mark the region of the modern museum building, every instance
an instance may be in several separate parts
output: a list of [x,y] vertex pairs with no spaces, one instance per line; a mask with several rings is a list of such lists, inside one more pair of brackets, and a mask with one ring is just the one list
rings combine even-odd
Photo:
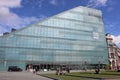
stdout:
[[9,66],[17,66],[24,70],[25,70],[30,66],[34,67],[35,66],[39,68],[40,69],[55,69],[60,66],[68,66],[72,68],[70,69],[83,69],[84,67],[88,68],[92,68],[97,65],[103,66],[108,63],[108,54],[106,42],[105,37],[103,20],[102,19],[102,14],[100,10],[79,6],[79,7],[74,8],[63,12],[48,18],[40,21],[27,27],[14,31],[14,30],[8,34],[4,34],[3,36],[0,36],[0,71],[4,71],[8,69]]

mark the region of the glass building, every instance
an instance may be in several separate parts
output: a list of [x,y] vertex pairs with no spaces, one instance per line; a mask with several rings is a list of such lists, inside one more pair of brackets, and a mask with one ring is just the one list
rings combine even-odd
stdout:
[[2,36],[0,36],[0,70],[7,70],[9,66],[18,66],[24,70],[25,70],[28,65],[35,65],[39,66],[39,69],[48,68],[55,68],[59,66],[60,65],[68,65],[73,67],[71,68],[75,68],[79,66],[79,68],[83,68],[83,66],[92,65],[90,66],[98,64],[103,65],[108,63],[108,55],[105,37],[104,30],[104,25],[102,19],[102,14],[100,10],[93,9],[85,7],[80,6],[75,8],[74,8],[48,18],[42,21],[40,21],[34,24],[19,30],[9,33],[11,34],[6,34]]

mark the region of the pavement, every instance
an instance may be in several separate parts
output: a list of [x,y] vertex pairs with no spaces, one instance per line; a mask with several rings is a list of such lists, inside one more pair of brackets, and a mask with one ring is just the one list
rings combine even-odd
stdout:
[[[23,71],[23,72],[0,72],[0,80],[54,80],[46,77],[42,77],[42,76],[40,76],[41,74],[46,74],[46,73],[49,74],[49,73],[51,74],[51,73],[55,73],[55,71],[47,71],[47,72],[44,72],[42,71],[37,73],[39,75],[33,74],[32,72],[26,72],[26,71]],[[102,80],[120,80],[120,78],[116,78],[116,79],[102,79]],[[70,72],[81,72],[80,70],[74,70]],[[89,80],[98,80],[98,79],[89,79]],[[83,72],[83,71],[82,72]]]
[[30,72],[0,72],[0,80],[53,80],[48,78],[47,78],[34,74]]

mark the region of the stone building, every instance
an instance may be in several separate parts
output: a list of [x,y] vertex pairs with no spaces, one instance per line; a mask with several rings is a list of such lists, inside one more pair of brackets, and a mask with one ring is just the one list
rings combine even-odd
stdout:
[[106,34],[106,38],[108,49],[108,54],[109,58],[110,68],[113,70],[118,69],[120,66],[120,49],[113,41],[113,39],[110,34]]

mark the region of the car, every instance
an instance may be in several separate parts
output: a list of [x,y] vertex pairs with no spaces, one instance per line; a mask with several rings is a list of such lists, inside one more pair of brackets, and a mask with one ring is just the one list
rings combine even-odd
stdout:
[[120,72],[120,70],[117,70],[117,72]]
[[11,71],[22,71],[22,69],[17,66],[9,66],[8,69],[9,73]]

